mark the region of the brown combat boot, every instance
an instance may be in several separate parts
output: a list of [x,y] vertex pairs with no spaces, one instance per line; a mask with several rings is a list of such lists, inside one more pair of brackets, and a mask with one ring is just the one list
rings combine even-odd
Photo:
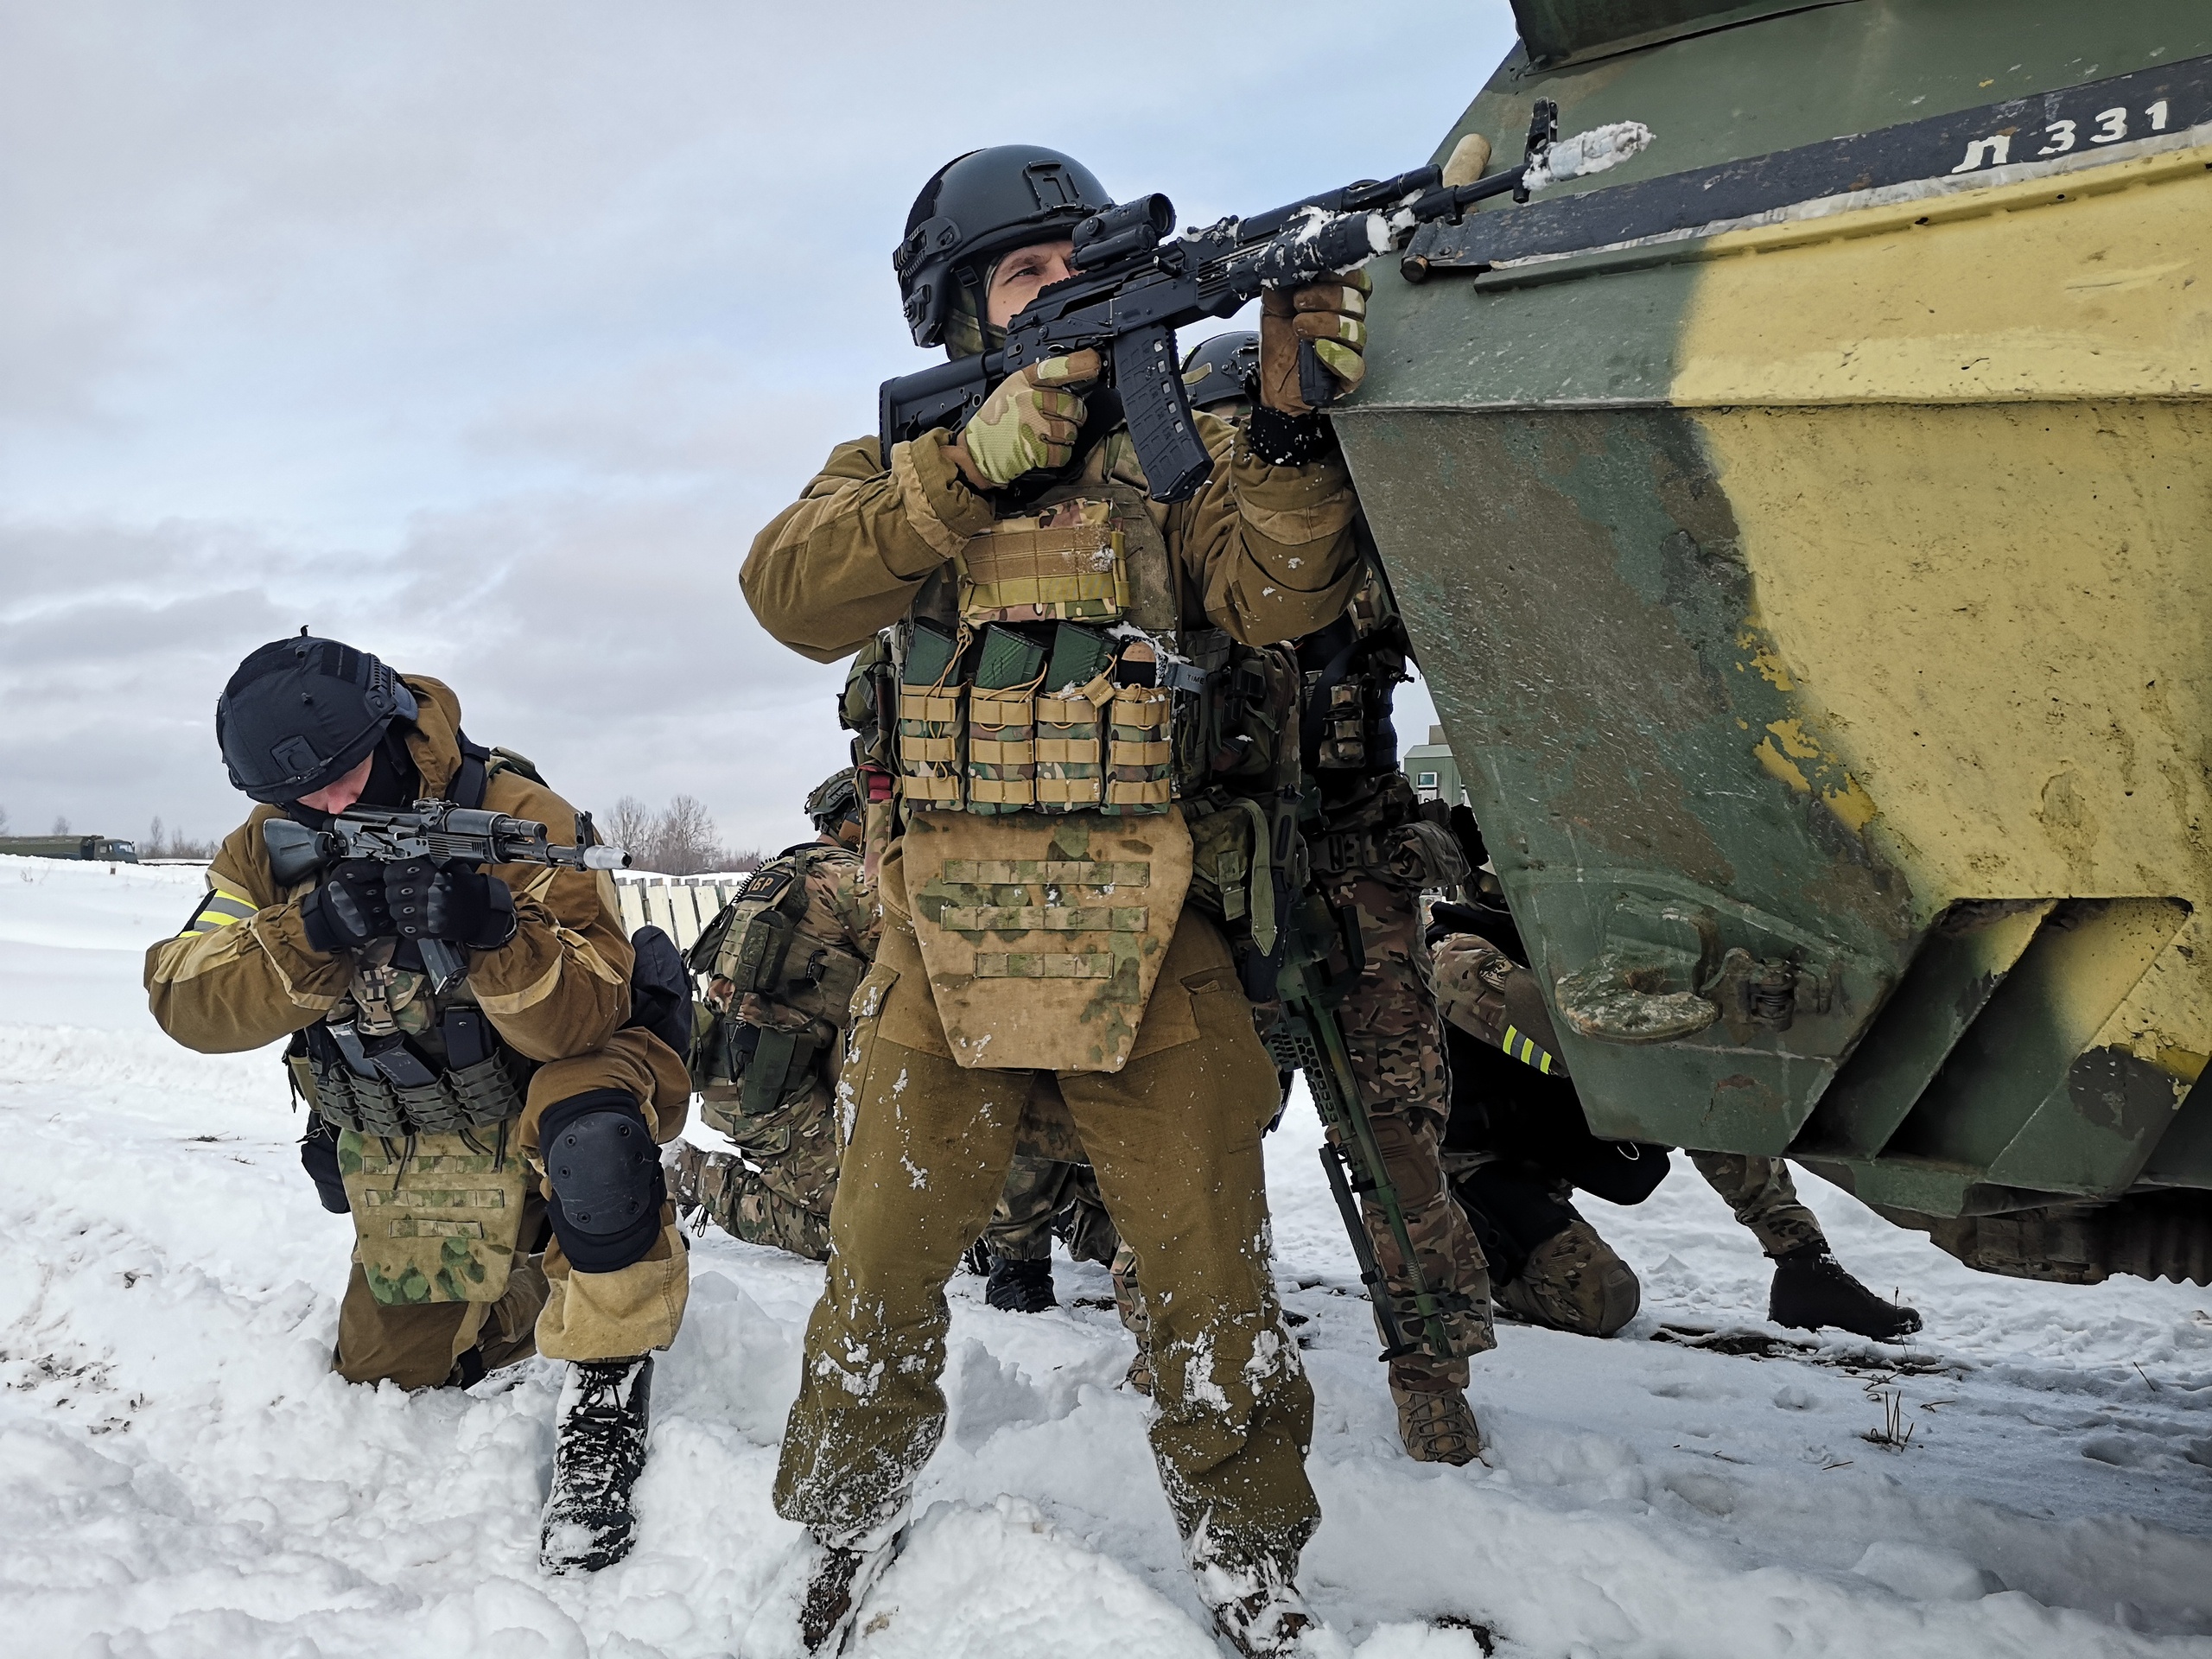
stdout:
[[1464,1392],[1458,1390],[1408,1389],[1392,1381],[1390,1392],[1396,1406],[1400,1436],[1410,1457],[1418,1461],[1442,1463],[1459,1467],[1479,1457],[1483,1443],[1477,1421]]
[[1147,1355],[1141,1343],[1122,1378],[1122,1385],[1149,1398],[1154,1393],[1154,1378]]

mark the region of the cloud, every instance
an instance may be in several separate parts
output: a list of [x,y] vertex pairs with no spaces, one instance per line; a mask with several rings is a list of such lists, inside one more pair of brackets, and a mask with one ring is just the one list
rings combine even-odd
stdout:
[[842,677],[766,640],[741,604],[734,574],[754,531],[791,498],[833,445],[872,426],[876,382],[927,362],[906,340],[887,260],[913,191],[936,164],[964,148],[1030,137],[1081,154],[1116,191],[1166,188],[1193,221],[1424,159],[1510,41],[1503,1],[1427,0],[1370,22],[1333,6],[1124,0],[1106,16],[970,3],[773,9],[695,0],[616,9],[578,0],[393,0],[374,7],[269,6],[257,0],[85,0],[16,10],[0,70],[0,798],[19,827],[52,819],[132,832],[155,812],[207,835],[238,816],[212,742],[213,697],[245,650],[306,622],[454,684],[475,734],[529,752],[581,804],[699,794],[732,839],[782,843],[804,830],[796,803],[844,753],[830,702]]

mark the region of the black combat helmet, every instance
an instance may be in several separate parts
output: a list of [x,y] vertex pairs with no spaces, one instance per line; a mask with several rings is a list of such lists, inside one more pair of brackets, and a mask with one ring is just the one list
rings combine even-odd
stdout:
[[1260,337],[1255,330],[1223,332],[1201,342],[1185,357],[1181,374],[1190,405],[1196,410],[1232,400],[1253,401],[1256,399]]
[[244,659],[219,698],[216,713],[218,740],[233,785],[257,801],[276,804],[292,804],[334,783],[370,754],[394,719],[413,721],[418,706],[410,689],[378,658],[339,642],[303,634],[260,646]]
[[963,154],[939,169],[925,184],[910,212],[904,238],[893,257],[912,337],[920,347],[945,344],[958,356],[982,349],[980,339],[948,338],[947,322],[958,315],[978,319],[983,315],[982,288],[995,258],[1014,248],[1065,236],[1077,223],[1114,203],[1090,170],[1065,154],[1041,146],[1003,145]]
[[824,780],[806,799],[804,809],[818,833],[834,835],[843,823],[861,817],[861,809],[854,768],[847,767]]

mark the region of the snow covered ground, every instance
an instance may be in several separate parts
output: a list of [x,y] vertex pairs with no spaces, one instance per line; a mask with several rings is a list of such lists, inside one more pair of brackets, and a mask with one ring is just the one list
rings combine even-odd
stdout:
[[[297,1128],[273,1056],[194,1057],[166,1042],[143,1010],[139,954],[191,908],[197,872],[8,861],[0,879],[0,1653],[110,1659],[384,1655],[567,1659],[745,1654],[747,1624],[791,1540],[767,1494],[817,1268],[713,1235],[696,1246],[690,1319],[656,1376],[654,1432],[636,1554],[597,1578],[549,1582],[534,1569],[535,1516],[549,1467],[554,1368],[534,1363],[460,1395],[348,1388],[327,1371],[351,1230],[320,1209],[289,1144]],[[2079,1290],[1974,1275],[1815,1181],[1808,1193],[1852,1268],[1923,1310],[1923,1369],[1892,1376],[1846,1343],[1811,1358],[1748,1359],[1653,1339],[1662,1325],[1757,1328],[1768,1276],[1754,1246],[1685,1166],[1641,1209],[1589,1212],[1645,1278],[1645,1311],[1622,1338],[1605,1343],[1507,1326],[1472,1389],[1492,1449],[1484,1466],[1416,1466],[1399,1451],[1370,1327],[1300,1112],[1270,1142],[1281,1280],[1320,1401],[1312,1468],[1327,1515],[1303,1574],[1313,1599],[1373,1659],[1462,1659],[1473,1640],[1427,1621],[1454,1613],[1492,1627],[1511,1656],[2212,1655],[2212,1292],[2128,1280]],[[922,1484],[916,1538],[874,1596],[866,1656],[1209,1656],[1143,1440],[1144,1402],[1115,1387],[1129,1357],[1101,1270],[1060,1262],[1061,1312],[1028,1318],[983,1306],[977,1280],[954,1281],[950,1433]],[[1912,1439],[1901,1452],[1870,1445],[1884,1388],[1898,1389]]]

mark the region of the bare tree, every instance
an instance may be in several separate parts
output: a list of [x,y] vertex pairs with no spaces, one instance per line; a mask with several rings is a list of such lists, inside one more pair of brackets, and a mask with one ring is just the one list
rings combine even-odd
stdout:
[[630,852],[634,868],[641,869],[658,868],[652,861],[655,821],[650,808],[634,796],[626,795],[617,801],[609,815],[603,832],[609,843]]
[[57,815],[51,830],[49,833],[54,836],[66,836],[72,833],[70,823],[66,815]]
[[716,829],[705,806],[696,797],[678,793],[656,824],[657,869],[672,875],[691,874],[716,868],[721,855]]
[[147,836],[138,849],[141,859],[173,859],[184,860],[211,859],[218,848],[214,842],[196,840],[178,830],[167,829],[162,817],[157,814],[151,821]]
[[0,834],[5,834],[8,829],[8,816],[3,806],[0,806]]

